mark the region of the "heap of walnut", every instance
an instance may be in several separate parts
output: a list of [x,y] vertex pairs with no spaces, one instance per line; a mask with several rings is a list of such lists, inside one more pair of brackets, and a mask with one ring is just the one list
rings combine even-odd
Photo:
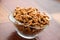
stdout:
[[[14,10],[13,16],[15,19],[21,23],[25,24],[21,26],[22,25],[16,25],[17,28],[23,33],[27,35],[33,35],[39,32],[45,28],[47,24],[48,26],[49,22],[49,16],[47,16],[45,12],[39,12],[38,9],[30,7],[31,8],[24,8],[16,7],[15,12]],[[25,25],[27,26],[24,26]],[[26,33],[26,31],[27,31],[27,32]]]

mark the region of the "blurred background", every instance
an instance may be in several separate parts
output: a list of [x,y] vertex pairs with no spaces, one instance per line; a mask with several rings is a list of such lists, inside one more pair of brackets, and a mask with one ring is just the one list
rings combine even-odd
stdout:
[[[30,6],[29,7],[31,6],[36,7],[42,9],[46,11],[56,20],[57,20],[58,23],[60,23],[60,17],[59,19],[60,15],[59,17],[60,13],[60,2],[57,0],[0,0],[0,23],[3,22],[7,22],[5,21],[9,19],[5,16],[7,15],[12,11],[14,10],[16,6],[26,7]],[[3,13],[3,11],[4,11],[4,12]],[[2,17],[3,16],[5,17]]]
[[[12,33],[13,31],[15,31],[14,27],[11,22],[11,24],[9,20],[8,17],[11,12],[13,12],[14,9],[15,9],[16,6],[20,6],[20,7],[32,7],[32,6],[44,11],[47,11],[49,15],[52,17],[53,20],[52,20],[52,22],[49,27],[41,35],[39,35],[40,38],[41,40],[60,40],[60,0],[0,0],[0,40],[4,40],[7,39],[8,36],[11,36],[11,37],[9,37],[10,39],[14,40],[14,39],[17,40],[17,39],[19,40],[18,38],[20,38],[18,36],[16,37],[16,33],[14,33],[11,35],[10,33]],[[18,38],[17,37],[18,37]]]

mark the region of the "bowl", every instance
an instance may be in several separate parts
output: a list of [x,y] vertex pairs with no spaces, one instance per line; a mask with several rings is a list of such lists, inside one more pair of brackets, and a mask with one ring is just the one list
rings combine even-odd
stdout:
[[[16,20],[13,16],[13,11],[9,16],[9,20],[14,24],[17,32],[19,36],[20,36],[27,39],[32,39],[36,37],[37,36],[39,36],[37,35],[49,25],[47,25],[42,29],[37,29],[29,26],[29,27],[25,25],[24,25],[20,22]],[[49,21],[51,20],[51,17],[46,13],[49,17],[50,18]]]

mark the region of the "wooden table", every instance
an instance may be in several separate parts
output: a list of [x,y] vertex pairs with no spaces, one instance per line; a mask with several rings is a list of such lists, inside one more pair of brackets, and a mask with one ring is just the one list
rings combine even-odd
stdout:
[[[0,15],[0,21],[1,19],[0,24],[0,40],[27,40],[29,39],[25,39],[21,37],[17,34],[15,30],[15,26],[9,21],[8,16],[8,12],[4,11],[5,9],[4,10],[1,6],[1,8],[0,12],[1,10]],[[41,32],[36,39],[30,39],[33,40],[60,40],[60,26],[58,22],[56,21],[54,21],[56,20],[52,18],[52,19],[49,26],[45,29],[43,29],[45,30]],[[4,13],[6,14],[3,14]]]
[[[6,10],[6,8],[3,7],[1,7],[1,5],[0,5],[0,40],[28,40],[28,39],[25,39],[21,37],[16,33],[16,31],[15,31],[15,26],[9,21],[8,16],[9,15],[8,13],[10,12],[8,10]],[[60,14],[54,14],[54,13],[53,14],[51,13],[52,16],[53,17],[50,23],[50,25],[46,29],[44,29],[44,31],[42,31],[38,36],[37,38],[34,39],[31,39],[31,40],[60,40],[60,24],[59,23],[60,23],[60,19],[59,18],[60,16],[57,16],[57,15],[60,15]],[[12,5],[9,6],[8,8],[10,8],[10,6],[12,6]],[[3,2],[5,4],[4,2],[6,1]],[[5,3],[8,4],[8,3]],[[52,11],[55,12],[55,11]],[[11,4],[9,3],[9,4]],[[13,9],[11,8],[11,9]],[[7,2],[7,1],[6,2]],[[11,1],[10,1],[11,2]],[[7,5],[8,6],[8,5]],[[52,9],[52,8],[51,9]],[[57,17],[56,16],[57,16]]]
[[[60,25],[56,22],[54,21],[56,20],[51,20],[51,22],[49,26],[43,31],[42,31],[36,39],[39,40],[60,40]],[[18,35],[15,30],[15,29],[14,25],[10,22],[4,22],[6,23],[1,23],[0,26],[0,40],[28,40],[26,39],[25,39],[19,36]],[[32,38],[31,40],[33,40]]]

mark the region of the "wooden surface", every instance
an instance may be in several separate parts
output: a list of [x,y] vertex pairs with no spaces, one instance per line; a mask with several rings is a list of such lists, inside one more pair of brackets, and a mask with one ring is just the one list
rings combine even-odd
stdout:
[[60,2],[59,2],[55,0],[21,0],[23,1],[19,0],[1,0],[1,4],[3,5],[8,9],[12,11],[14,9],[15,9],[16,6],[25,7],[36,7],[40,8],[40,11],[42,9],[49,12],[51,14],[52,13],[56,13],[60,12]]
[[[16,6],[18,4],[22,3],[24,0],[19,3],[16,4],[16,5],[13,6],[13,5],[11,5],[13,2],[10,4],[11,1],[8,0],[4,0],[4,1],[3,0],[0,0],[3,1],[2,3],[3,5],[6,5],[7,8],[4,7],[0,5],[0,40],[28,40],[21,37],[16,33],[16,31],[15,31],[15,26],[9,21],[8,17],[10,12],[8,9],[11,9],[12,10],[14,6]],[[49,3],[47,1],[42,1],[40,5],[41,5],[41,7],[46,8],[48,10],[48,12],[52,12],[51,15],[53,17],[52,20],[51,20],[50,25],[43,31],[38,35],[38,37],[34,39],[31,39],[31,40],[60,40],[60,18],[59,18],[60,17],[60,10],[59,7],[60,5],[57,6],[56,9],[54,9],[55,7],[53,7],[53,5],[52,6],[50,5],[50,9],[48,8],[49,6],[47,3]],[[47,2],[43,4],[46,4],[44,6],[43,5],[41,5],[43,2]],[[37,4],[35,3],[35,7]],[[48,6],[45,6],[47,4]],[[54,10],[51,10],[51,9],[54,9]],[[38,3],[38,1],[36,1]],[[15,1],[14,3],[16,3]],[[51,1],[48,1],[51,2]],[[33,3],[33,2],[30,2]],[[31,4],[34,5],[34,4]],[[27,4],[27,5],[29,5]],[[27,0],[26,1],[27,1]],[[8,1],[8,2],[7,2]],[[26,2],[25,2],[26,3]],[[53,3],[52,3],[53,4]],[[11,7],[11,8],[10,8]],[[58,10],[58,11],[57,11]]]
[[26,39],[25,39],[19,36],[15,30],[15,28],[12,23],[6,22],[8,23],[4,23],[0,24],[0,40],[28,40]]
[[[56,20],[51,20],[51,22],[49,26],[43,31],[40,33],[36,39],[37,40],[60,40],[60,25],[56,22],[54,21]],[[25,39],[19,36],[18,35],[15,30],[15,29],[14,25],[10,22],[6,22],[4,23],[0,23],[0,40],[28,40],[26,39]],[[31,40],[33,40],[32,38]]]
[[[0,7],[1,10],[0,10],[0,40],[28,40],[21,37],[20,36],[18,36],[18,34],[16,33],[16,31],[15,31],[15,26],[9,21],[8,16],[10,15],[8,14],[10,12],[6,10],[4,7],[1,6]],[[60,16],[57,16],[57,15],[60,15],[60,14],[56,14],[54,15],[54,14],[51,14],[53,18],[52,18],[50,25],[43,31],[38,35],[38,37],[36,38],[36,40],[60,40],[60,24],[59,24],[60,22],[57,19],[59,19],[59,18],[56,18]],[[31,39],[31,40],[35,40],[35,39]],[[57,16],[57,17],[56,16]],[[54,19],[53,19],[54,18]]]

